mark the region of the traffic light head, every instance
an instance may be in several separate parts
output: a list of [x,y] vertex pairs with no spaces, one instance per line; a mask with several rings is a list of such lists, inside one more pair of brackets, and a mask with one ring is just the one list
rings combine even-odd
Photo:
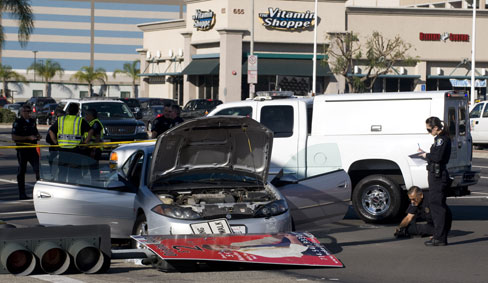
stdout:
[[32,273],[38,265],[44,273],[55,274],[62,274],[71,266],[84,273],[96,273],[108,270],[110,263],[111,252],[110,229],[109,225],[85,225],[81,226],[32,227],[26,228],[6,228],[0,229],[0,273],[11,273],[17,275],[28,275]]

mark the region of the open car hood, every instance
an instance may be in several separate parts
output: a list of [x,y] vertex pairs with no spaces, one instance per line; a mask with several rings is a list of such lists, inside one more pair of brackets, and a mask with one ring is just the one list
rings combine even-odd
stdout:
[[253,175],[264,183],[267,179],[268,171],[272,149],[273,135],[272,131],[251,118],[243,117],[222,117],[217,116],[200,118],[183,123],[159,136],[156,143],[150,168],[149,186],[162,177],[171,174],[179,174],[196,170],[206,170],[210,169],[241,172],[247,175]]

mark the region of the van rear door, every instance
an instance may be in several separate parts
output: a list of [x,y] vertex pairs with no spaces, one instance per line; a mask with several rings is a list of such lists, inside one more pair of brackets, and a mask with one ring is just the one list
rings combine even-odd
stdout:
[[450,136],[452,145],[451,150],[451,157],[449,167],[462,167],[470,165],[471,147],[471,139],[468,124],[469,126],[467,111],[467,99],[464,97],[451,97],[448,93],[445,102],[445,111],[443,120],[447,121],[446,125]]

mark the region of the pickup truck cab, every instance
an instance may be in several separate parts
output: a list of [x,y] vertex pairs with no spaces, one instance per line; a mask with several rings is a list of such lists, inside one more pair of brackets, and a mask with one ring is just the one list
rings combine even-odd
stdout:
[[473,145],[488,145],[488,101],[483,101],[474,105],[474,106],[469,115],[471,124],[471,132],[473,140]]
[[[266,126],[274,132],[274,145],[271,159],[270,174],[277,174],[281,169],[285,178],[299,180],[309,178],[343,168],[349,175],[353,186],[351,198],[357,214],[367,222],[377,222],[395,218],[401,214],[407,201],[405,190],[414,185],[428,189],[426,161],[410,158],[409,155],[416,153],[419,145],[424,151],[429,149],[434,139],[425,131],[425,120],[431,116],[436,116],[445,121],[452,139],[452,151],[448,169],[454,180],[452,185],[456,195],[468,194],[467,186],[477,184],[478,173],[471,170],[472,142],[468,124],[467,97],[450,92],[428,92],[345,94],[319,95],[312,98],[275,99],[262,101],[250,100],[219,105],[209,116],[228,115],[249,116]],[[321,186],[329,186],[325,181]]]

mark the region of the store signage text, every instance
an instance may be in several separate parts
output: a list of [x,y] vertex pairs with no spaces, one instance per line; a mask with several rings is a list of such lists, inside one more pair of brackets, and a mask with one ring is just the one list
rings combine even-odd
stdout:
[[441,34],[439,33],[421,33],[423,32],[419,33],[419,39],[422,41],[445,41],[449,40],[455,42],[469,42],[469,35],[467,34],[458,34],[448,33],[446,32]]
[[303,12],[299,12],[283,10],[279,8],[268,8],[268,13],[259,13],[258,17],[262,20],[264,27],[279,29],[283,30],[287,30],[308,29],[314,25],[314,13],[309,11]]
[[194,25],[193,25],[197,30],[206,31],[212,29],[215,24],[216,18],[215,14],[212,10],[206,11],[202,11],[198,9],[197,8],[196,12],[197,13],[191,17],[194,21]]

